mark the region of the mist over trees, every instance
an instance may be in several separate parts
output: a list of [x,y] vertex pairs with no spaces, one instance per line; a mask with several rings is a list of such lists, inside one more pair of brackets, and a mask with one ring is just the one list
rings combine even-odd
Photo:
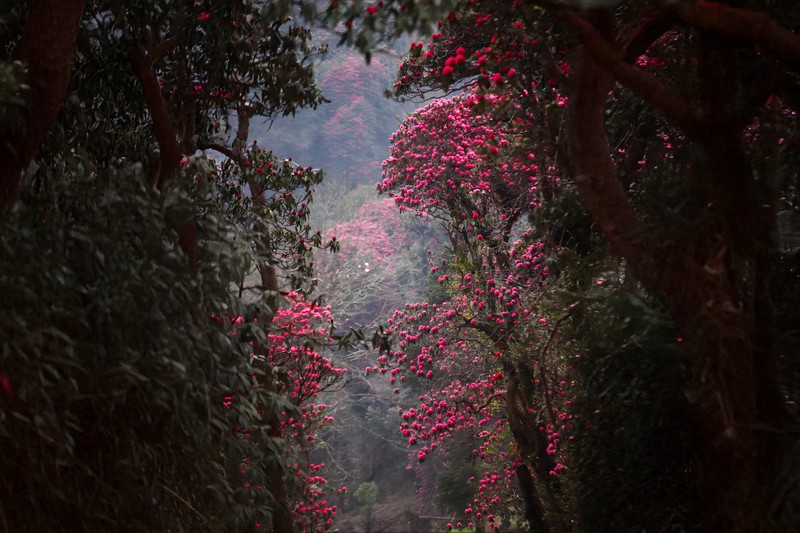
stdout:
[[793,2],[451,0],[440,2],[82,1],[32,0],[0,6],[0,304],[0,524],[5,531],[532,531],[794,531],[800,524],[799,421],[800,215],[797,199],[799,16]]

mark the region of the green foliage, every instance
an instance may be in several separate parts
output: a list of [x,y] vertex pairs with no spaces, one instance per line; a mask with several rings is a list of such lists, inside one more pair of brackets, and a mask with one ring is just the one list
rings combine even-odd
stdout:
[[[241,531],[282,514],[291,524],[291,513],[314,476],[297,477],[308,465],[307,448],[314,437],[297,424],[287,433],[284,418],[300,416],[302,408],[261,358],[251,359],[253,343],[275,348],[271,317],[278,316],[276,289],[311,290],[312,250],[323,244],[308,222],[313,189],[323,179],[320,171],[283,160],[247,142],[249,118],[285,116],[320,103],[310,57],[326,50],[310,44],[310,31],[295,22],[292,10],[276,11],[259,1],[183,2],[125,0],[121,2],[88,2],[79,28],[70,88],[45,144],[39,148],[15,209],[3,218],[0,228],[0,287],[5,311],[0,320],[0,443],[5,453],[0,462],[0,530],[178,530]],[[1,127],[24,132],[21,96],[26,90],[23,65],[5,61],[24,32],[26,4],[0,6],[0,110]],[[221,152],[229,157],[220,167],[197,149]],[[307,350],[318,340],[300,332],[294,341]],[[228,321],[239,317],[249,324],[232,328]],[[144,185],[161,177],[158,191]]]
[[574,464],[571,477],[581,531],[612,530],[616,531],[691,530],[704,503],[696,485],[700,468],[694,447],[697,437],[692,432],[689,416],[689,402],[683,391],[686,380],[685,360],[690,354],[673,323],[661,308],[625,291],[607,291],[602,297],[586,301],[575,310],[572,335],[578,333],[586,352],[574,362],[581,384],[575,403],[575,427]]
[[[257,254],[267,257],[272,265],[279,267],[280,272],[289,275],[288,285],[294,290],[303,291],[314,287],[307,286],[313,275],[313,249],[322,247],[322,234],[318,231],[314,232],[310,223],[311,205],[314,200],[314,188],[322,182],[323,171],[301,166],[290,160],[280,160],[270,151],[262,149],[253,144],[244,151],[242,164],[229,160],[223,162],[219,171],[213,162],[209,173],[192,167],[186,171],[195,171],[196,193],[220,206],[231,220],[243,227],[252,229]],[[199,157],[193,160],[201,165],[210,163],[206,157]],[[329,243],[325,246],[330,249],[335,244]]]
[[[261,2],[230,0],[208,3],[127,0],[115,3],[111,10],[105,2],[88,2],[78,37],[75,61],[69,92],[63,103],[59,122],[55,125],[39,158],[41,165],[39,179],[53,179],[44,173],[49,169],[57,176],[93,172],[103,177],[122,159],[141,162],[146,173],[153,172],[155,143],[152,112],[146,105],[143,88],[132,67],[130,49],[140,47],[152,60],[152,70],[159,82],[163,102],[185,155],[192,155],[198,147],[227,144],[230,130],[239,126],[232,109],[249,117],[259,116],[269,118],[291,115],[303,107],[314,108],[323,100],[316,86],[310,57],[324,54],[327,48],[312,46],[310,31],[285,14],[273,19],[262,12]],[[4,2],[0,9],[10,29],[20,31],[24,12]],[[11,50],[16,34],[10,33],[0,38]]]
[[[238,241],[228,239],[233,229],[212,211],[197,219],[201,234],[197,274],[190,274],[173,226],[199,213],[183,192],[172,190],[157,194],[142,187],[130,174],[100,190],[93,183],[57,187],[52,194],[28,199],[10,214],[0,233],[0,287],[4,311],[0,317],[0,368],[11,388],[0,400],[0,472],[0,522],[5,530],[59,530],[67,523],[72,530],[101,529],[135,531],[176,530],[235,530],[247,521],[245,510],[234,505],[241,487],[234,485],[225,470],[244,456],[243,444],[229,429],[234,426],[254,427],[258,418],[257,405],[273,403],[252,378],[256,372],[241,345],[231,338],[215,317],[237,312],[229,293],[229,281],[242,277],[250,252]],[[223,397],[233,395],[238,399],[231,410],[224,409]]]
[[[463,510],[470,506],[476,494],[476,485],[464,482],[480,475],[480,471],[475,464],[475,459],[471,451],[471,447],[467,447],[468,441],[461,446],[452,447],[447,456],[446,468],[438,475],[436,482],[436,491],[434,495],[434,500],[438,507],[448,513],[462,514]],[[476,447],[476,443],[471,443]]]
[[[288,115],[321,102],[309,57],[325,51],[310,44],[310,31],[294,22],[289,12],[271,13],[259,1],[181,2],[127,0],[109,3],[89,1],[79,28],[70,87],[56,121],[22,185],[19,205],[1,221],[0,287],[5,313],[0,320],[0,436],[5,453],[1,462],[0,529],[75,530],[185,530],[240,531],[281,513],[289,516],[302,486],[282,487],[287,463],[303,470],[309,459],[275,422],[301,411],[251,360],[253,340],[270,345],[270,318],[276,314],[276,289],[309,290],[312,273],[312,249],[323,244],[308,222],[313,187],[321,182],[322,172],[277,159],[269,152],[247,144],[249,118]],[[23,35],[26,5],[1,4],[0,113],[2,127],[25,132],[20,108],[24,72],[19,64],[3,61]],[[216,150],[229,158],[220,166],[197,149]],[[238,327],[235,335],[228,320],[263,321]],[[255,275],[258,268],[280,271],[269,279]],[[161,178],[158,191],[145,186]],[[302,337],[304,348],[317,340]]]
[[364,510],[368,511],[377,503],[378,495],[378,487],[376,483],[372,482],[365,482],[360,484],[355,493],[354,492],[354,497]]

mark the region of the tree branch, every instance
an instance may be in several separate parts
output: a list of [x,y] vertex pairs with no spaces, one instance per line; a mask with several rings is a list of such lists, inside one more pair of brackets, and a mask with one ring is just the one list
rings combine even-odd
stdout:
[[622,47],[621,54],[625,61],[629,63],[634,63],[639,56],[646,52],[646,50],[675,24],[675,18],[667,13],[663,10],[657,10],[645,18],[640,25],[636,27]]
[[217,143],[205,140],[198,140],[197,145],[198,150],[213,150],[233,160],[238,162],[236,156],[233,149],[229,146],[225,144]]
[[656,78],[627,63],[622,57],[589,21],[572,12],[565,12],[565,17],[587,53],[591,55],[596,62],[614,76],[617,81],[645,101],[653,105],[664,113],[668,119],[680,126],[691,140],[702,140],[703,125],[700,117],[677,89],[661,82]]
[[214,150],[224,155],[238,164],[242,164],[245,150],[249,134],[249,128],[250,118],[245,107],[241,106],[236,108],[237,114],[237,132],[232,146],[213,142],[203,139],[197,141],[197,148],[201,150]]
[[131,40],[128,51],[134,73],[141,86],[147,107],[153,121],[156,137],[160,150],[159,167],[154,176],[154,184],[163,184],[176,176],[181,157],[181,152],[176,129],[171,119],[167,105],[163,97],[160,84],[153,67],[153,57],[136,42]]
[[[176,176],[182,154],[181,145],[178,139],[178,131],[170,115],[166,102],[163,97],[160,82],[155,72],[154,64],[156,59],[154,51],[160,45],[153,45],[145,49],[131,32],[126,20],[125,9],[120,0],[112,0],[111,4],[115,15],[122,30],[124,39],[128,44],[127,48],[133,72],[141,87],[147,108],[154,125],[155,133],[160,152],[158,164],[158,168],[154,170],[152,178],[153,185],[161,185]],[[147,40],[152,42],[152,36]]]
[[638,258],[642,256],[632,236],[639,233],[641,223],[629,202],[626,192],[619,180],[610,157],[610,149],[605,127],[605,103],[614,81],[610,73],[595,62],[594,57],[587,49],[589,45],[585,44],[573,76],[573,86],[568,113],[566,137],[569,143],[568,149],[571,169],[581,198],[587,211],[614,248],[616,252],[625,257]]
[[[146,105],[154,126],[155,134],[159,149],[158,167],[152,173],[152,185],[161,186],[177,176],[181,158],[183,153],[178,136],[178,131],[173,121],[161,90],[161,84],[155,72],[153,52],[143,48],[130,31],[125,18],[124,8],[119,0],[112,2],[115,14],[123,30],[123,37],[128,43],[128,52],[133,72],[142,89]],[[195,219],[176,223],[175,227],[181,248],[187,256],[188,265],[193,272],[196,268],[198,257],[198,229]]]
[[752,43],[784,59],[796,64],[800,64],[800,38],[791,31],[778,23],[768,15],[757,10],[738,8],[714,2],[698,0],[693,2],[678,2],[670,7],[670,11],[683,21],[697,28],[716,33],[723,36]]
[[177,38],[173,36],[166,38],[153,46],[152,52],[154,63],[162,59],[170,52],[176,48],[179,42]]

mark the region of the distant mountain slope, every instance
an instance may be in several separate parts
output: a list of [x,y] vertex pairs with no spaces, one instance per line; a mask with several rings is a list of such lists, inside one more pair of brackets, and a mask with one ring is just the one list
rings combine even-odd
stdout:
[[272,123],[253,121],[251,137],[281,157],[291,157],[301,164],[325,169],[329,181],[343,181],[351,187],[366,184],[374,184],[380,177],[380,163],[388,155],[389,139],[404,115],[418,107],[413,104],[401,104],[387,99],[382,95],[385,89],[392,86],[401,55],[390,50],[374,54],[368,66],[361,55],[352,50],[331,45],[330,53],[316,65],[318,81],[326,99],[331,101],[314,110],[302,110],[293,117],[279,118]]

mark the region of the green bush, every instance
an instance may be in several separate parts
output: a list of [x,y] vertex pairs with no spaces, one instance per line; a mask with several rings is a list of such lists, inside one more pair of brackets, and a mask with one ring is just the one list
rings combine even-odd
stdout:
[[[268,403],[253,381],[254,371],[241,345],[230,338],[218,317],[237,312],[228,286],[245,268],[248,250],[237,247],[234,230],[208,211],[202,216],[180,191],[153,192],[130,178],[99,191],[96,184],[55,185],[52,194],[27,199],[6,216],[0,229],[0,371],[8,382],[0,399],[0,530],[100,530],[131,531],[180,530],[237,530],[248,517],[240,482],[232,483],[230,472],[236,473],[245,452],[230,427],[250,427],[258,418],[256,405]],[[196,220],[201,234],[197,272],[190,271],[173,227],[191,219]],[[223,399],[234,394],[237,400],[233,407],[224,408]]]

